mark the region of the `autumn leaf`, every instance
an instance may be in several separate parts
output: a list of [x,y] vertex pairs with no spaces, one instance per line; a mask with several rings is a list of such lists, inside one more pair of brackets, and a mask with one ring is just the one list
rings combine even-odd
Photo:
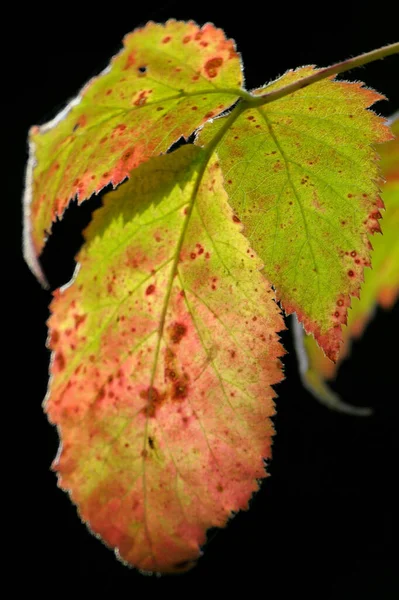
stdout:
[[[123,49],[100,76],[91,80],[71,103],[49,124],[32,128],[24,200],[24,254],[34,274],[44,283],[38,257],[52,226],[75,196],[79,203],[111,182],[118,189],[107,194],[86,232],[73,280],[53,294],[48,344],[53,351],[45,410],[60,433],[61,447],[53,465],[62,488],[68,491],[84,523],[125,561],[145,571],[176,572],[189,569],[198,557],[209,527],[223,526],[234,512],[245,508],[265,473],[264,460],[270,457],[274,392],[272,386],[282,379],[280,357],[284,354],[277,333],[284,328],[272,285],[287,314],[295,312],[330,358],[337,359],[351,296],[358,296],[364,268],[370,264],[368,235],[379,230],[380,209],[378,160],[371,145],[391,139],[384,121],[366,108],[383,97],[359,84],[332,80],[333,75],[399,51],[397,43],[319,71],[310,67],[288,72],[275,83],[250,93],[242,87],[241,63],[233,42],[214,26],[172,21],[162,25],[150,23],[125,37]],[[177,150],[172,144],[195,133],[196,141]]]
[[262,265],[241,233],[242,227],[229,206],[218,161],[202,150],[190,145],[141,165],[119,189],[106,195],[105,206],[96,213],[85,234],[87,240],[78,257],[78,271],[70,285],[57,291],[51,306],[49,345],[53,350],[46,410],[51,421],[57,425],[63,445],[54,464],[62,488],[69,490],[83,520],[123,560],[145,570],[167,572],[187,570],[197,558],[208,527],[223,526],[234,511],[247,508],[250,497],[265,474],[263,459],[270,456],[274,391],[270,387],[282,379],[279,357],[284,353],[275,333],[284,328],[270,285],[260,271]]
[[372,316],[376,305],[389,309],[397,299],[399,290],[399,124],[399,114],[391,127],[396,139],[380,146],[381,164],[382,172],[386,181],[382,188],[382,197],[386,208],[382,222],[382,236],[376,236],[373,240],[373,248],[372,269],[365,270],[365,279],[362,289],[360,299],[354,298],[348,320],[348,326],[343,329],[343,344],[338,362],[334,364],[324,355],[311,336],[303,336],[300,325],[295,327],[296,345],[299,356],[301,376],[306,387],[324,403],[335,409],[354,414],[368,415],[371,411],[367,408],[352,407],[345,403],[331,390],[326,382],[335,378],[339,367],[343,360],[348,357],[352,340],[361,336]]
[[[286,313],[295,312],[308,333],[312,333],[329,358],[337,360],[342,338],[341,324],[345,323],[351,296],[358,296],[365,266],[370,265],[370,246],[368,235],[380,230],[378,222],[382,205],[378,188],[379,173],[378,156],[370,145],[391,139],[391,134],[383,119],[365,108],[384,97],[358,83],[335,81],[329,78],[270,103],[243,111],[216,148],[224,176],[230,204],[245,226],[245,235],[264,263],[266,275],[275,287]],[[269,86],[254,91],[254,95],[269,93],[316,72],[311,66],[289,72]],[[198,139],[199,144],[207,145],[224,122],[219,119],[205,126]]]
[[45,125],[30,128],[30,151],[25,198],[25,257],[35,274],[43,281],[44,277],[37,261],[53,222],[63,214],[71,199],[77,196],[79,203],[111,182],[115,186],[128,176],[131,170],[150,157],[163,153],[182,136],[187,137],[208,119],[226,109],[239,97],[242,83],[241,63],[232,40],[227,40],[222,30],[208,23],[200,29],[195,23],[170,20],[164,26],[151,22],[125,37],[123,50],[113,58],[109,66],[100,76],[93,78],[57,117]]

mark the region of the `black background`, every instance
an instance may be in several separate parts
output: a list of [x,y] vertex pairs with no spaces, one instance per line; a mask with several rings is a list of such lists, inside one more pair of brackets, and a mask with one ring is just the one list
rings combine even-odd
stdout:
[[[57,488],[55,475],[48,468],[57,451],[57,434],[42,412],[41,403],[46,391],[49,352],[45,349],[47,309],[51,294],[42,290],[23,262],[21,252],[21,199],[27,150],[26,138],[29,125],[42,123],[53,117],[90,77],[100,72],[119,49],[124,34],[151,19],[162,22],[171,17],[194,20],[201,24],[211,20],[235,40],[244,59],[247,88],[259,86],[290,68],[307,64],[324,66],[399,39],[397,24],[383,2],[368,7],[367,3],[294,4],[247,1],[238,3],[204,2],[113,3],[29,9],[13,6],[13,16],[3,24],[5,70],[1,100],[6,142],[4,147],[3,202],[7,213],[2,213],[3,299],[12,300],[5,321],[11,332],[11,352],[5,347],[13,382],[3,400],[12,408],[7,428],[13,433],[8,457],[15,458],[13,493],[17,547],[12,559],[28,577],[33,590],[47,582],[79,581],[114,592],[127,587],[132,593],[195,592],[203,582],[211,593],[219,584],[226,594],[241,584],[248,595],[258,589],[265,598],[375,599],[386,600],[399,597],[399,559],[397,534],[398,500],[395,490],[398,476],[397,435],[398,427],[397,342],[399,318],[398,306],[389,313],[378,310],[361,343],[354,344],[353,358],[343,365],[336,387],[347,401],[376,408],[372,418],[355,418],[334,413],[319,405],[300,385],[289,331],[282,336],[289,354],[285,359],[286,380],[279,385],[273,460],[268,468],[271,474],[251,503],[250,510],[235,517],[224,531],[213,534],[197,567],[186,575],[149,578],[117,562],[112,552],[86,531],[67,495]],[[70,280],[74,266],[73,257],[81,244],[80,232],[100,200],[94,199],[79,207],[69,207],[63,223],[57,224],[42,260],[52,289]],[[347,74],[348,79],[361,79],[391,99],[375,107],[384,117],[399,109],[399,58],[395,56]]]

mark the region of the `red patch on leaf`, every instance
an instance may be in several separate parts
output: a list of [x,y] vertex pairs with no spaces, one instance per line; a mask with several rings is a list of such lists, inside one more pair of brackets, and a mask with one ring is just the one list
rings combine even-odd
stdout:
[[149,295],[153,294],[156,288],[154,287],[156,286],[152,284],[148,286],[145,293],[147,294],[145,295]]
[[210,78],[215,78],[218,74],[218,69],[220,68],[223,63],[223,58],[221,57],[216,57],[211,59],[210,59],[205,63],[204,68],[206,75]]

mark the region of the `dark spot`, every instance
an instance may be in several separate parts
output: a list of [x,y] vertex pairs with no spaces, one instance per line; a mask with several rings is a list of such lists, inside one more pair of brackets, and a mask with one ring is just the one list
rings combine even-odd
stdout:
[[155,446],[153,438],[150,435],[148,438],[148,443],[150,448],[153,449],[154,449]]
[[147,287],[145,294],[146,292],[146,295],[150,295],[154,293],[155,289],[155,285],[151,284]]
[[172,343],[176,344],[180,343],[181,340],[185,335],[187,331],[187,326],[182,323],[176,322],[169,326],[168,330]]
[[183,44],[187,44],[191,39],[191,36],[185,36],[182,41],[183,41]]
[[349,277],[354,277],[355,274],[353,270],[349,270],[347,274],[348,274]]
[[357,254],[356,251],[353,251],[350,253],[352,257],[356,257]]
[[223,64],[223,59],[220,57],[217,57],[210,59],[205,63],[204,68],[204,69],[206,73],[209,78],[213,78],[217,76],[218,72],[218,68]]
[[78,328],[80,324],[81,324],[86,320],[87,316],[88,315],[74,315],[75,324],[75,328]]
[[132,148],[125,151],[122,156],[122,160],[123,162],[127,162],[131,156],[132,156],[134,152],[134,148]]
[[241,222],[239,218],[235,215],[233,215],[233,221],[237,223],[240,223]]
[[163,38],[162,43],[165,44],[167,43],[172,39],[171,36],[167,36]]
[[64,355],[60,352],[58,352],[55,357],[55,361],[60,371],[64,369],[65,367],[65,360]]
[[147,72],[147,67],[148,66],[142,65],[137,68],[139,69],[137,69],[139,73],[144,74]]
[[183,377],[177,381],[173,384],[173,399],[177,400],[181,400],[187,397],[188,393],[188,386],[187,377]]
[[191,254],[190,252],[190,257],[193,261],[196,257],[196,254],[193,252]]
[[146,415],[151,417],[155,415],[156,407],[162,402],[162,398],[158,391],[155,387],[151,386],[146,389],[147,390],[143,390],[139,393],[141,398],[147,400],[147,405],[144,410]]
[[166,367],[165,370],[165,378],[168,379],[175,380],[177,376],[175,371],[172,369],[168,367]]

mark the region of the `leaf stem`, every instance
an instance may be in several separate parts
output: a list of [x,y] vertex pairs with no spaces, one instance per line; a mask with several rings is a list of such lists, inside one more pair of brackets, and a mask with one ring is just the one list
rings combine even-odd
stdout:
[[396,42],[346,60],[325,68],[321,69],[309,76],[289,84],[281,88],[262,95],[251,95],[250,99],[247,98],[245,101],[251,108],[258,107],[269,103],[291,94],[312,84],[327,78],[333,75],[339,74],[389,56],[395,54],[399,54],[399,42]]

